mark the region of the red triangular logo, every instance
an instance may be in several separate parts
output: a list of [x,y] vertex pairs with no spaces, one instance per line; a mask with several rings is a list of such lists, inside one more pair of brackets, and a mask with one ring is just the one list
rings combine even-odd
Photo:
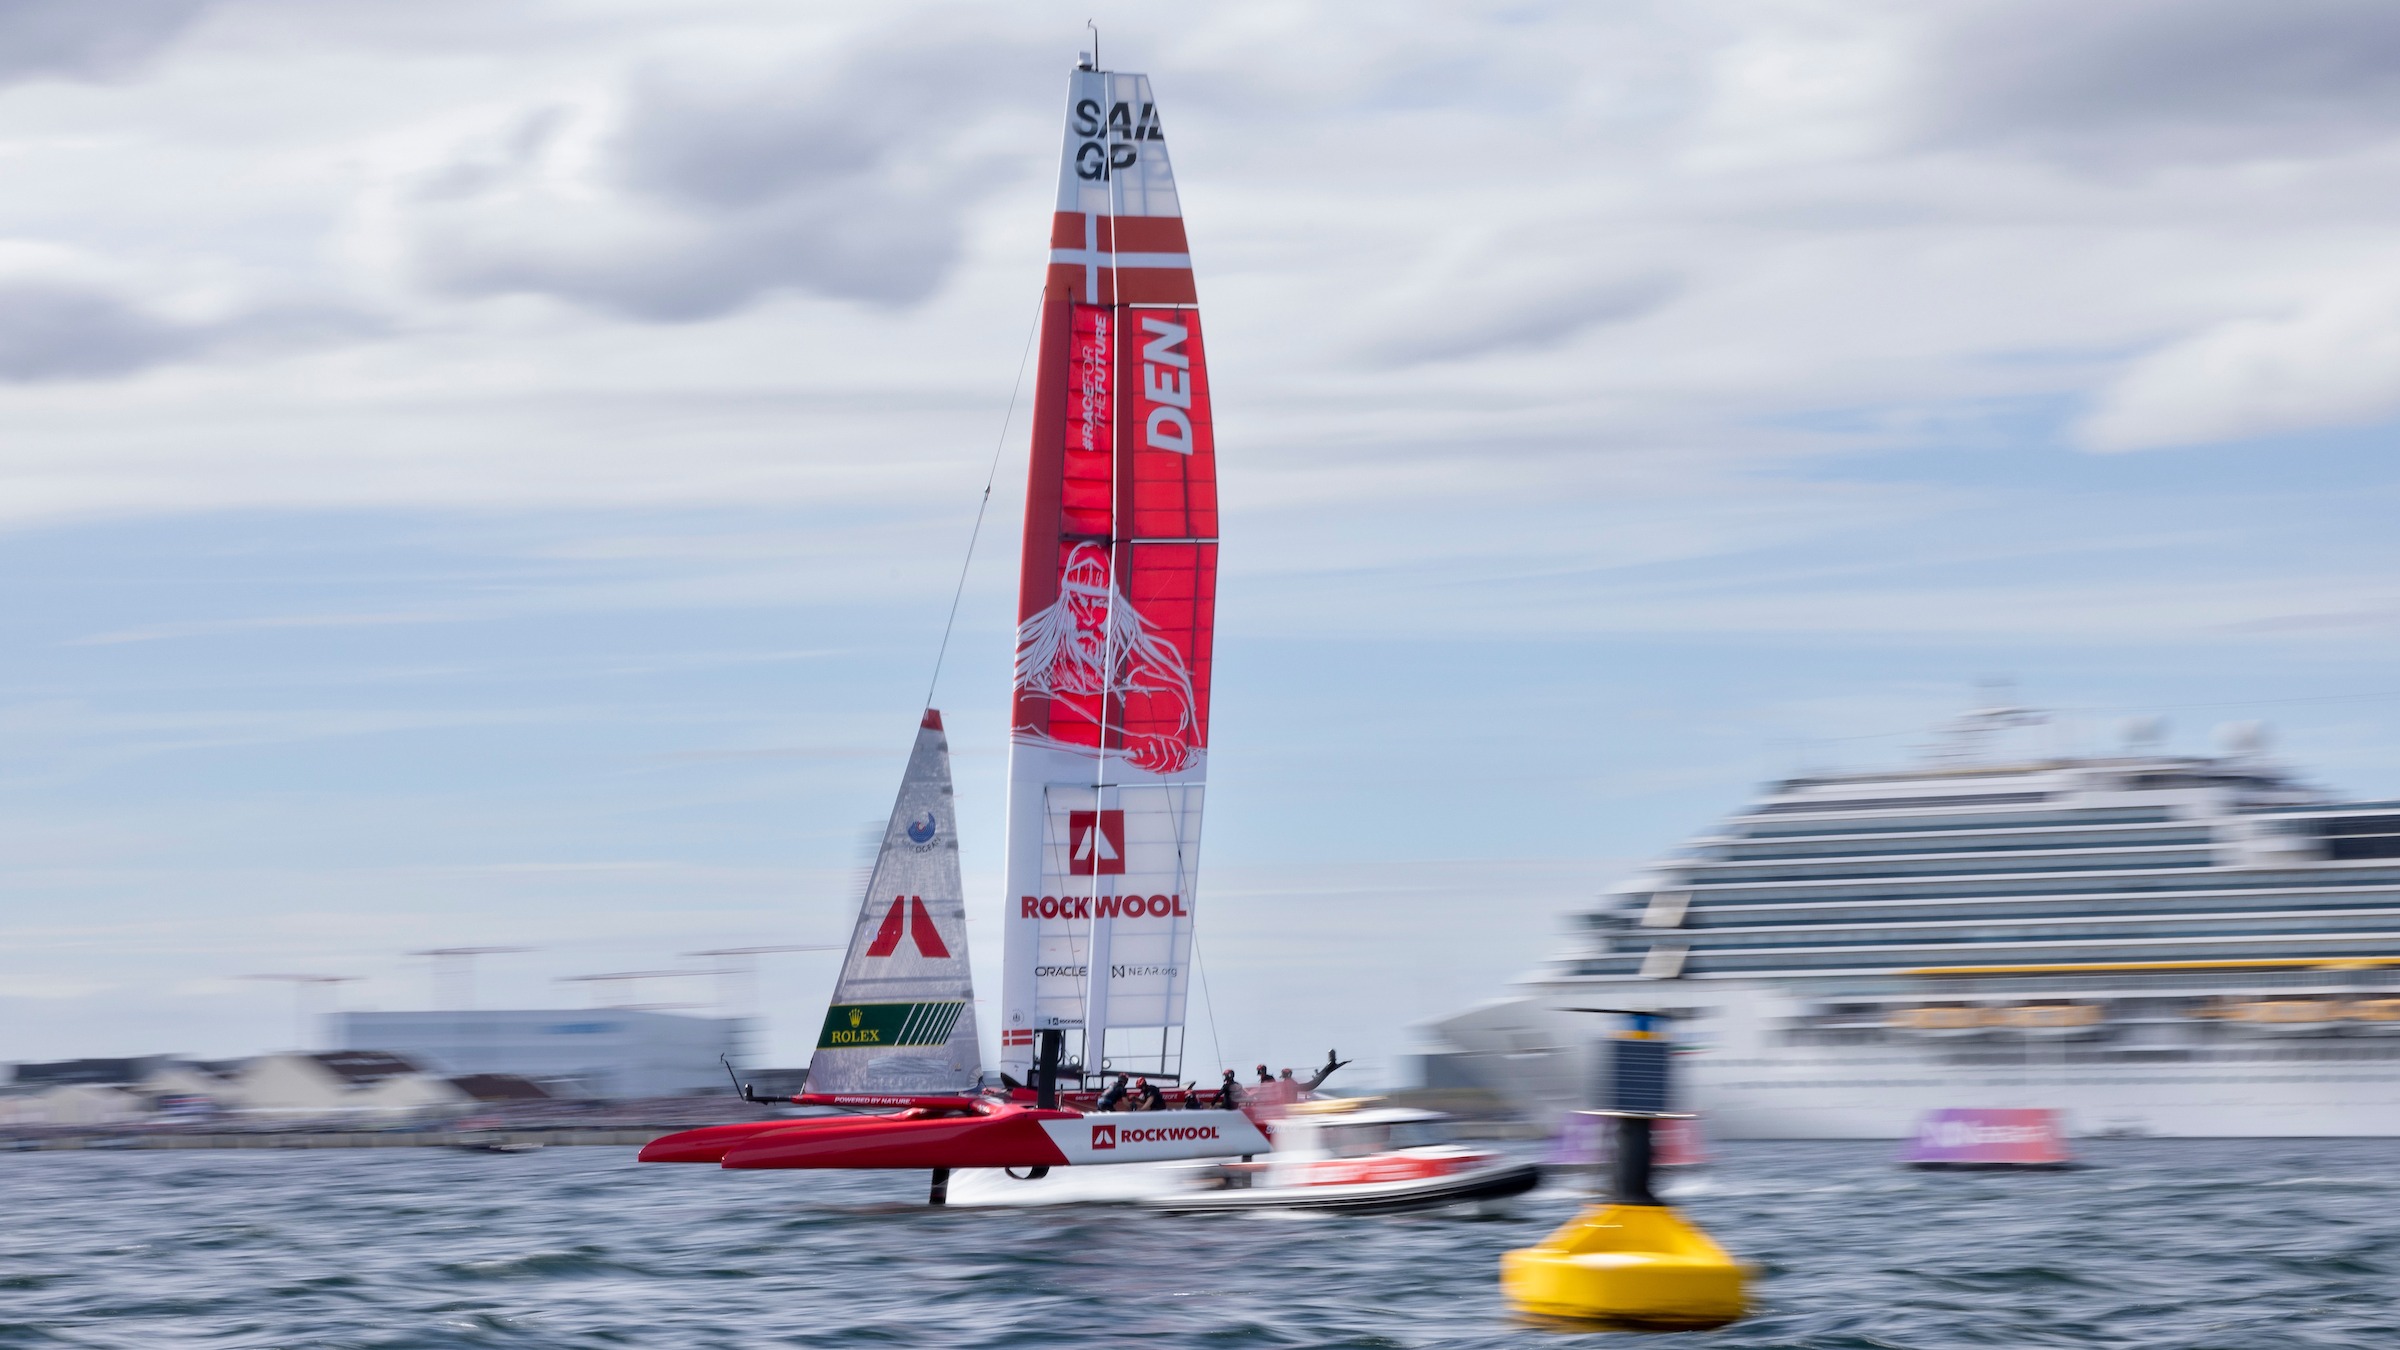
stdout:
[[950,955],[928,913],[920,897],[911,896],[910,901],[910,931],[920,953],[927,958],[948,959]]
[[895,897],[870,946],[864,955],[871,957],[888,957],[895,952],[901,938],[904,920],[903,907],[905,897]]

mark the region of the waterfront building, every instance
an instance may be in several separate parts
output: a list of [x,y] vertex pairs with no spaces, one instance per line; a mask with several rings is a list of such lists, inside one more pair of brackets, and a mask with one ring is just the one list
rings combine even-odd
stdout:
[[218,1104],[232,1111],[300,1116],[360,1115],[403,1116],[460,1107],[474,1099],[409,1059],[381,1051],[348,1050],[316,1053],[293,1052],[260,1056],[245,1062],[217,1097]]
[[188,1066],[190,1062],[171,1055],[146,1055],[127,1057],[89,1058],[59,1061],[15,1063],[9,1066],[8,1085],[18,1088],[41,1088],[78,1084],[120,1087],[139,1083],[163,1071]]
[[27,1085],[0,1089],[0,1127],[106,1125],[139,1119],[148,1112],[148,1103],[144,1097],[117,1087],[87,1082],[73,1082],[45,1086]]
[[557,1095],[620,1098],[672,1096],[729,1090],[721,1056],[743,1063],[749,1031],[748,1019],[702,1018],[638,1009],[346,1012],[332,1019],[338,1045],[392,1052],[444,1075],[508,1074],[535,1081]]

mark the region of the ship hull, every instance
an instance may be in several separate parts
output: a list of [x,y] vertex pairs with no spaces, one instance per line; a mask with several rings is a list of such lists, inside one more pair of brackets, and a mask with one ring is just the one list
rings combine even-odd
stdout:
[[[1691,982],[1669,990],[1688,1016],[1675,1066],[1678,1108],[1700,1113],[1710,1139],[1900,1139],[1910,1136],[1923,1113],[1948,1108],[2043,1108],[2061,1111],[2072,1136],[2201,1137],[2400,1137],[2400,1044],[2361,1023],[2338,1032],[2270,1035],[2198,1017],[2136,1019],[2126,1002],[2135,993],[2086,987],[2080,994],[2111,1012],[2099,1035],[2087,1040],[2000,1034],[1969,1041],[1888,1029],[1879,1013],[1849,1014],[1834,1022],[1812,1010],[1836,1003],[1830,994],[1745,982]],[[1535,1121],[1558,1121],[1595,1099],[1593,1020],[1574,1008],[1660,1000],[1658,987],[1576,982],[1544,986],[1537,995],[1484,1006],[1434,1026],[1451,1051],[1428,1059],[1434,1086],[1481,1089]]]
[[2235,1137],[2400,1137],[2400,1059],[2366,1065],[2336,1061],[2275,1062],[2244,1058],[2167,1065],[2100,1064],[2011,1070],[1967,1069],[1903,1055],[1799,1058],[1773,1064],[1686,1065],[1690,1103],[1705,1116],[1712,1139],[1896,1139],[1908,1137],[1923,1112],[1952,1107],[2031,1106],[2064,1111],[2070,1133],[2080,1136]]

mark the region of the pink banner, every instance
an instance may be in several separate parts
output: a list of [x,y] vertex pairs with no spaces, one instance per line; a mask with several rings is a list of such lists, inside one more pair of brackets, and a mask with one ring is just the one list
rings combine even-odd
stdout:
[[2055,1167],[2069,1162],[2061,1114],[2049,1108],[1948,1108],[1924,1113],[1901,1161],[1912,1166],[2014,1167]]

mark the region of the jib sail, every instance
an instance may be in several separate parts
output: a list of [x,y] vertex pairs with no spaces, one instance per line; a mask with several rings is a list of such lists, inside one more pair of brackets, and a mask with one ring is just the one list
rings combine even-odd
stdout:
[[838,982],[810,1064],[806,1089],[810,1094],[872,1097],[965,1095],[977,1091],[981,1074],[947,747],[939,713],[928,709],[915,741]]
[[1207,741],[1218,541],[1213,436],[1200,316],[1167,141],[1147,76],[1082,69],[1072,74],[1042,323],[1022,563],[1012,725],[1001,1055],[1003,1066],[1023,1076],[1039,1028],[1069,1029],[1070,1055],[1090,1068],[1177,1075],[1190,977]]

